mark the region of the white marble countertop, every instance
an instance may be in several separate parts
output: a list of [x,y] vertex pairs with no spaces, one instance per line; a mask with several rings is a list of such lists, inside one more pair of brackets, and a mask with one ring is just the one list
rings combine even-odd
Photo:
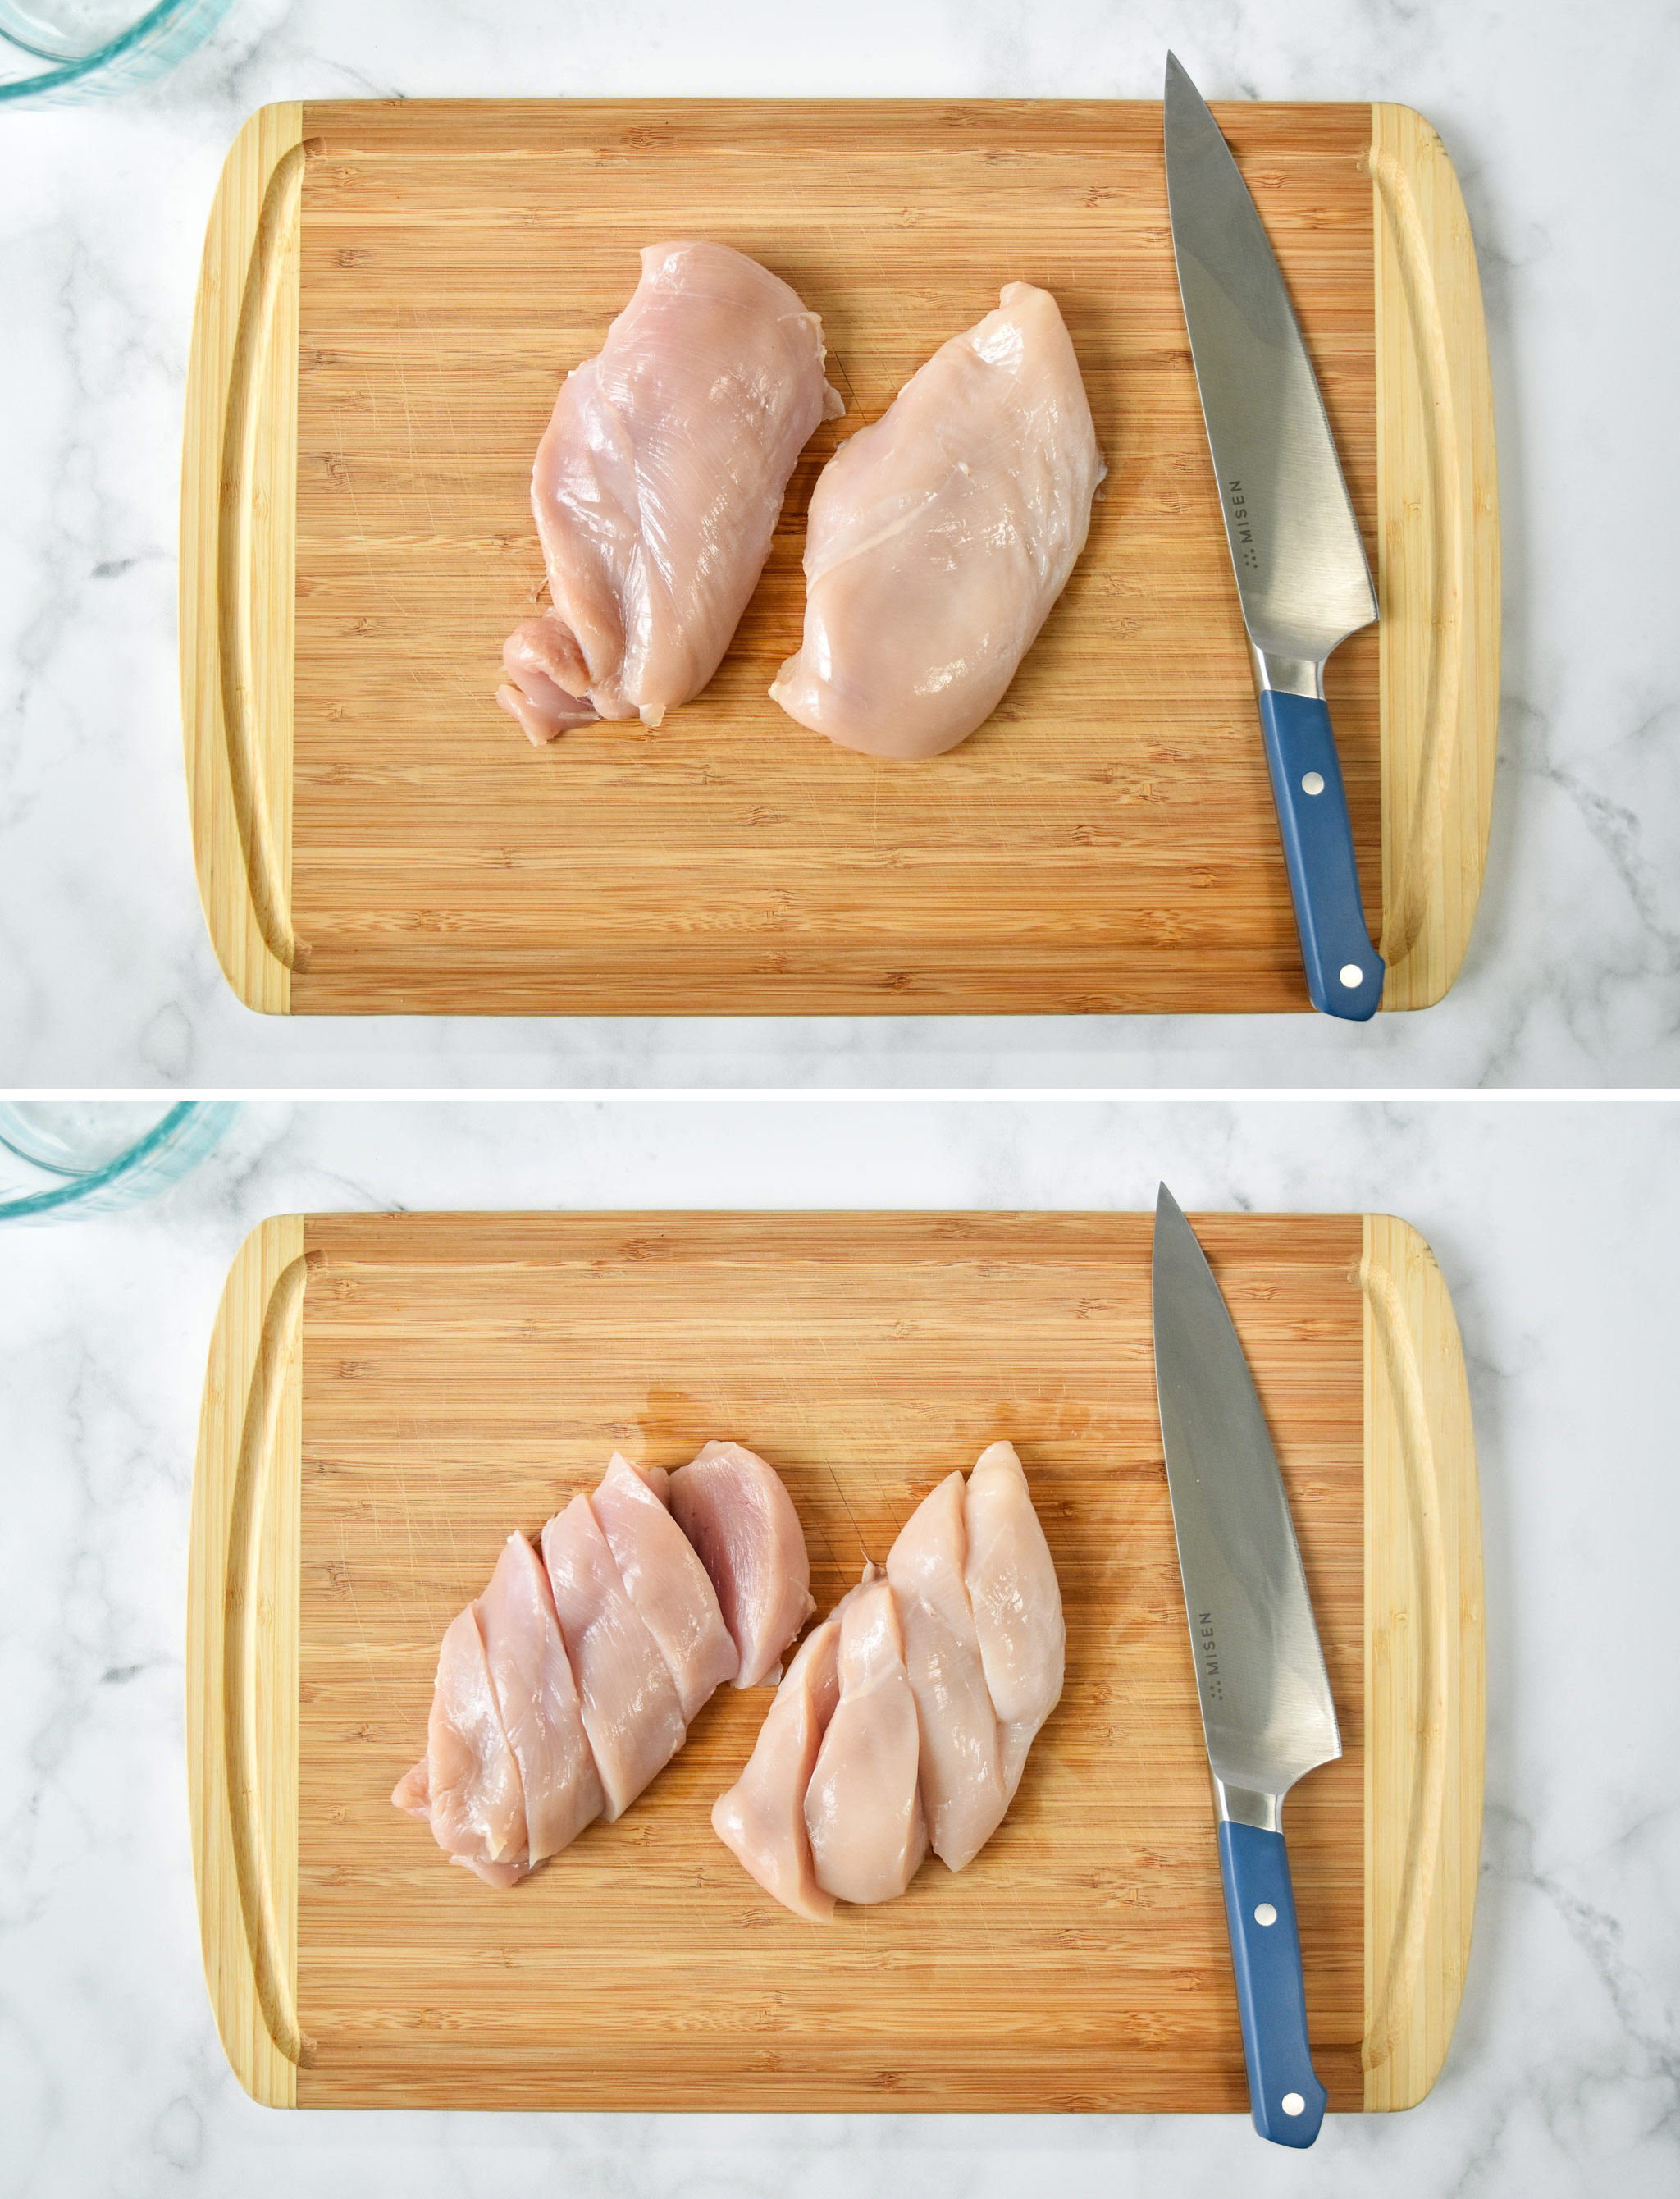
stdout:
[[[0,124],[0,400],[7,421],[0,529],[0,1080],[38,1083],[622,1085],[1567,1084],[1680,1083],[1680,654],[1664,469],[1680,310],[1669,272],[1680,260],[1680,208],[1668,158],[1680,42],[1669,0],[1620,0],[1612,21],[1555,0],[1294,0],[1281,9],[1220,0],[1119,9],[1106,0],[857,0],[844,8],[791,8],[782,0],[630,0],[544,9],[240,0],[223,32],[172,81],[121,103],[6,114]],[[390,94],[887,94],[1157,96],[1169,37],[1210,95],[1395,98],[1420,107],[1441,130],[1463,184],[1479,248],[1496,388],[1504,555],[1503,711],[1489,878],[1465,971],[1445,1004],[1358,1029],[1302,1018],[266,1022],[239,1007],[213,963],[193,884],[181,762],[174,611],[181,408],[191,308],[206,217],[224,151],[246,112],[273,97]]]
[[[199,1174],[134,1214],[0,1231],[0,2192],[56,2199],[86,2194],[385,2195],[782,2195],[1009,2199],[1054,2184],[1065,2196],[1310,2191],[1344,2199],[1545,2199],[1560,2193],[1654,2199],[1680,2185],[1680,1715],[1667,1641],[1680,1498],[1673,1461],[1671,1253],[1680,1227],[1680,1111],[1670,1105],[834,1102],[252,1106]],[[747,2118],[281,2114],[251,2105],[220,2054],[201,1973],[186,1817],[182,1651],[191,1460],[208,1336],[224,1274],[244,1232],[267,1212],[346,1207],[697,1204],[1149,1207],[1160,1174],[1189,1207],[1397,1210],[1423,1230],[1442,1262],[1465,1340],[1477,1437],[1486,1561],[1487,1804],[1480,1894],[1463,2008],[1442,2079],[1407,2115],[1331,2119],[1312,2154],[1288,2156],[1256,2139],[1245,2119]]]

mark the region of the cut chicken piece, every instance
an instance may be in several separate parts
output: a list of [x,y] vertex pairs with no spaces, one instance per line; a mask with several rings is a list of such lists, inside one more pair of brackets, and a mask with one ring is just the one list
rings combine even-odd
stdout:
[[969,1477],[965,1501],[968,1553],[965,1572],[987,1685],[1002,1728],[1001,1759],[1007,1796],[1013,1799],[1032,1741],[1060,1698],[1064,1677],[1065,1624],[1055,1571],[1020,1460],[1012,1444],[999,1441],[984,1451]]
[[528,1860],[533,1865],[560,1852],[603,1811],[604,1797],[582,1719],[578,1689],[557,1620],[547,1572],[526,1536],[514,1533],[505,1543],[491,1581],[475,1607],[488,1667],[505,1731],[518,1765],[525,1799]]
[[840,1611],[814,1630],[797,1651],[765,1718],[751,1758],[736,1783],[717,1800],[711,1815],[713,1829],[759,1886],[795,1914],[819,1922],[832,1916],[835,1900],[817,1881],[805,1813],[805,1799],[823,1735],[839,1697]]
[[804,561],[808,597],[801,650],[784,663],[770,693],[793,719],[841,744],[889,758],[924,758],[950,749],[973,732],[995,709],[1067,582],[1087,537],[1094,493],[1104,473],[1077,359],[1055,301],[1047,292],[1017,282],[1003,289],[999,309],[945,345],[908,382],[881,419],[852,435],[823,471],[811,499]]
[[960,1869],[972,1859],[1002,1821],[1009,1799],[1000,1764],[998,1723],[988,1687],[964,1572],[967,1554],[963,1475],[954,1471],[919,1506],[896,1539],[886,1564],[904,1634],[905,1664],[919,1718],[921,1796],[931,1846],[952,1870]]
[[687,1735],[675,1684],[655,1640],[628,1596],[612,1553],[587,1497],[579,1494],[543,1529],[543,1556],[553,1591],[556,1613],[578,1687],[583,1721],[604,1793],[606,1821],[615,1821],[682,1745]]
[[822,1891],[856,1904],[893,1899],[904,1891],[927,1852],[927,1834],[919,1794],[917,1712],[904,1663],[904,1641],[890,1583],[866,1574],[865,1582],[841,1608],[838,1656],[840,1696],[822,1740],[803,1806],[816,1881]]
[[438,1844],[454,1859],[490,1875],[500,1865],[509,1883],[526,1867],[525,1805],[518,1765],[503,1725],[489,1671],[475,1607],[468,1607],[451,1621],[440,1644],[425,1756],[398,1783],[391,1798],[396,1805],[427,1820]]
[[845,409],[825,380],[823,326],[786,283],[743,254],[715,242],[677,242],[644,248],[638,288],[609,329],[602,352],[568,375],[536,455],[531,498],[548,573],[551,608],[516,631],[503,651],[509,681],[497,697],[536,741],[553,738],[584,703],[584,715],[658,725],[665,711],[694,697],[713,675],[766,562],[787,482],[801,449],[819,423]]
[[534,745],[544,745],[567,730],[600,721],[593,703],[571,694],[559,683],[562,678],[579,676],[581,662],[562,645],[568,638],[559,622],[546,612],[524,622],[508,639],[503,647],[503,665],[509,680],[497,690],[497,700],[519,723]]
[[775,1676],[780,1659],[813,1610],[808,1554],[797,1513],[779,1475],[761,1458],[736,1443],[711,1441],[671,1479],[671,1504],[676,1520],[696,1550],[716,1590],[724,1620],[739,1654],[735,1685],[747,1688]]
[[716,1592],[693,1546],[651,1484],[631,1462],[615,1453],[590,1502],[630,1598],[653,1636],[675,1682],[684,1724],[689,1724],[720,1683],[734,1677],[739,1667],[738,1654],[721,1614]]

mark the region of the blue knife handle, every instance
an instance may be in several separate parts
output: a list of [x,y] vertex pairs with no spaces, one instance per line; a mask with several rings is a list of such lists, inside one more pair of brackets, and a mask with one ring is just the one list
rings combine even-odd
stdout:
[[1346,794],[1327,705],[1322,699],[1268,689],[1259,696],[1264,742],[1307,982],[1313,1007],[1333,1017],[1362,1022],[1372,1017],[1381,1000],[1386,965],[1369,942],[1363,913]]
[[1323,2119],[1328,2095],[1313,2072],[1309,2047],[1302,1964],[1292,1884],[1282,1834],[1228,1821],[1218,1827],[1221,1866],[1254,2126],[1263,2137],[1282,2145],[1305,2149],[1315,2142]]

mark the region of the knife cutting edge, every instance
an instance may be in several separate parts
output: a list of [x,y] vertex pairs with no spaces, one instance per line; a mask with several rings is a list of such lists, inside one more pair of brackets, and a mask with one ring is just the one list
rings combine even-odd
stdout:
[[1166,74],[1164,137],[1171,226],[1182,302],[1245,627],[1305,975],[1313,1006],[1342,1020],[1366,1021],[1380,1003],[1386,967],[1366,931],[1343,778],[1323,690],[1323,662],[1341,641],[1379,616],[1368,563],[1315,376],[1285,284],[1258,212],[1216,122],[1181,63],[1169,52]]
[[1164,1183],[1159,1189],[1151,1267],[1155,1376],[1168,1482],[1206,1751],[1212,1776],[1221,1866],[1253,2120],[1261,2136],[1288,2147],[1310,2147],[1319,2132],[1328,2097],[1311,2066],[1298,1924],[1281,1817],[1283,1797],[1305,1773],[1342,1753],[1335,1712],[1288,1501],[1253,1379],[1223,1297],[1195,1233]]

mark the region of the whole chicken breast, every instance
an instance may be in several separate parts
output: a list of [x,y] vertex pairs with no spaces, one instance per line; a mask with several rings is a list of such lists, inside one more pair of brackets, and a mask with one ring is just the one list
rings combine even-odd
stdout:
[[582,1720],[578,1693],[556,1616],[548,1574],[526,1536],[515,1532],[505,1542],[492,1577],[475,1607],[489,1671],[507,1738],[518,1766],[525,1801],[527,1862],[533,1866],[561,1851],[602,1813],[605,1799]]
[[1054,1564],[1031,1497],[1024,1469],[1013,1444],[998,1441],[984,1451],[968,1479],[964,1506],[968,1546],[965,1573],[986,1682],[1001,1727],[1001,1762],[1007,1798],[1013,1800],[1033,1739],[1061,1696],[1065,1669],[1065,1622]]
[[391,1798],[396,1805],[427,1820],[439,1846],[456,1861],[474,1869],[495,1884],[509,1884],[528,1868],[525,1803],[518,1765],[505,1729],[488,1667],[475,1605],[466,1607],[450,1623],[440,1645],[424,1757],[400,1780]]
[[1004,287],[997,310],[943,346],[904,386],[882,418],[852,435],[823,470],[811,499],[804,561],[808,592],[801,650],[783,664],[770,694],[791,717],[841,745],[895,759],[927,758],[954,747],[982,724],[997,705],[1065,586],[1087,539],[1094,492],[1105,473],[1076,356],[1054,297],[1019,282]]
[[674,1681],[653,1636],[627,1595],[614,1558],[586,1496],[578,1495],[543,1531],[543,1556],[554,1595],[555,1610],[578,1683],[583,1722],[604,1792],[606,1822],[614,1822],[684,1743],[686,1729]]
[[626,1593],[658,1645],[677,1688],[683,1719],[689,1724],[722,1681],[734,1679],[739,1665],[738,1653],[723,1620],[716,1592],[690,1542],[667,1508],[667,1502],[631,1462],[615,1452],[590,1503],[619,1568]]
[[509,637],[498,699],[538,744],[595,716],[654,725],[704,687],[718,665],[766,561],[788,481],[800,451],[818,423],[845,408],[825,379],[823,324],[785,282],[738,251],[711,242],[674,242],[644,248],[638,288],[609,329],[602,353],[575,369],[562,385],[535,459],[531,497],[549,582],[550,608]]
[[903,1894],[927,1852],[927,1837],[919,1792],[917,1712],[904,1662],[904,1644],[892,1591],[887,1578],[867,1577],[841,1607],[838,1660],[840,1695],[821,1742],[805,1799],[805,1815],[816,1881],[824,1893],[855,1904],[879,1902]]
[[805,1814],[805,1799],[823,1737],[838,1700],[840,1618],[837,1609],[806,1637],[789,1665],[759,1735],[752,1756],[735,1784],[717,1799],[712,1813],[712,1828],[759,1885],[795,1914],[819,1922],[832,1916],[835,1898],[817,1883]]
[[999,1752],[998,1722],[988,1687],[965,1574],[967,1548],[964,1477],[954,1471],[917,1508],[894,1542],[886,1566],[903,1630],[905,1665],[919,1718],[921,1798],[932,1848],[952,1870],[963,1869],[995,1831],[1009,1806]]
[[799,1517],[783,1483],[769,1463],[741,1444],[708,1440],[691,1462],[671,1477],[670,1502],[675,1519],[698,1554],[717,1593],[722,1616],[739,1654],[736,1687],[753,1687],[776,1674],[782,1655],[816,1607],[810,1592],[810,1560]]

